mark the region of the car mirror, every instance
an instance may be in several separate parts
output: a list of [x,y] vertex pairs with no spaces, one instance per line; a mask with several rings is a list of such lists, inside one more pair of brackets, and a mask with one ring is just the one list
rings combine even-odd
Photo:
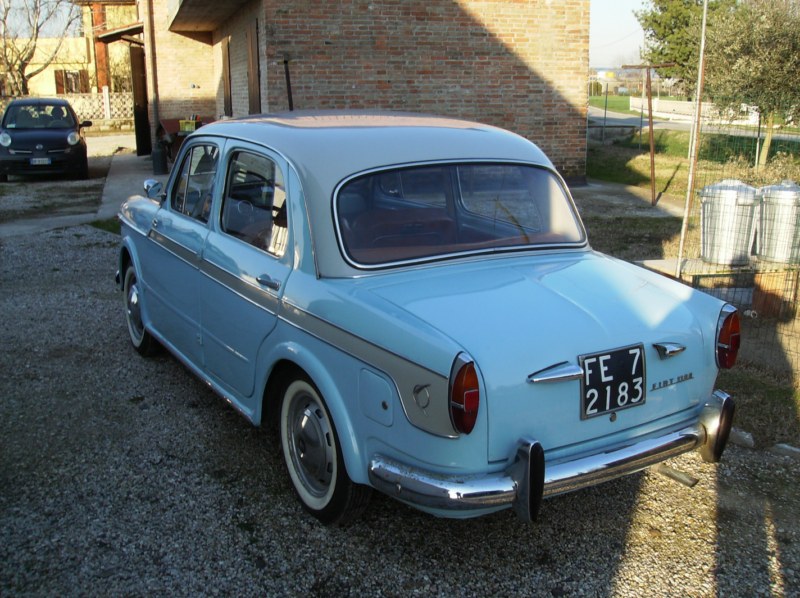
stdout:
[[91,127],[92,125],[92,121],[88,120],[85,120],[81,122],[79,126],[82,128],[85,127]]
[[162,183],[154,179],[148,179],[144,181],[144,190],[147,197],[151,199],[161,199],[160,195],[162,194],[163,187]]

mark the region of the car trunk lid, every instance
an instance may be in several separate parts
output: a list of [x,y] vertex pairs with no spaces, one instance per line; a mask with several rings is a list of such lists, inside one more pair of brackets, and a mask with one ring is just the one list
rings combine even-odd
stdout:
[[[501,259],[463,265],[439,274],[432,268],[424,279],[401,277],[402,281],[373,287],[375,293],[419,317],[455,340],[475,359],[483,379],[484,393],[480,409],[488,409],[489,461],[505,460],[513,453],[515,442],[524,436],[537,439],[546,450],[562,449],[670,416],[698,403],[708,383],[696,374],[714,359],[711,351],[704,350],[704,333],[688,305],[694,291],[677,283],[655,284],[651,273],[595,253],[583,252],[526,259]],[[592,371],[581,376],[556,376],[565,365]],[[594,412],[581,402],[581,393],[595,399]],[[530,375],[538,373],[555,380],[534,382]],[[674,354],[661,356],[656,345],[668,348]],[[606,412],[605,406],[622,410]],[[619,372],[631,368],[630,376]],[[611,372],[615,361],[618,373]]]

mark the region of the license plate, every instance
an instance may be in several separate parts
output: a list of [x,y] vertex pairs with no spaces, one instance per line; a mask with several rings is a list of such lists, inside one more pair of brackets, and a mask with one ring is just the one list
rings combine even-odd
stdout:
[[50,165],[51,163],[51,159],[49,158],[31,158],[30,160],[30,164],[34,166],[41,165]]
[[610,351],[579,356],[579,361],[584,373],[581,380],[581,419],[586,419],[645,404],[645,363],[644,348],[642,343]]

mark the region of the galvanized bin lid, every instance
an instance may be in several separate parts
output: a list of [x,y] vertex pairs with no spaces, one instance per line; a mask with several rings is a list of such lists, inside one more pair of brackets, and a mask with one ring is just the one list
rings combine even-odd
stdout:
[[751,204],[756,202],[757,198],[757,192],[756,188],[736,179],[726,179],[716,183],[705,187],[700,191],[701,201],[717,200],[741,204]]
[[763,199],[772,203],[789,204],[800,203],[800,187],[792,181],[787,180],[777,184],[760,188],[758,193]]

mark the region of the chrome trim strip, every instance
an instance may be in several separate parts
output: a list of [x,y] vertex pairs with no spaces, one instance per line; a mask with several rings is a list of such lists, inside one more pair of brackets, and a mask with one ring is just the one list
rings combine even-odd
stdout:
[[177,257],[196,267],[201,258],[196,252],[167,237],[155,229],[155,225],[151,228],[148,235],[152,240]]
[[[353,268],[364,271],[382,270],[476,256],[497,255],[527,251],[543,252],[576,249],[585,249],[589,246],[587,233],[567,184],[559,173],[549,165],[526,160],[504,159],[493,160],[481,159],[443,159],[399,164],[377,167],[355,173],[340,181],[334,189],[332,198],[334,233],[341,254],[347,263]],[[383,172],[388,172],[412,168],[431,166],[455,166],[491,164],[525,166],[545,170],[557,179],[571,208],[583,238],[576,242],[570,242],[501,246],[483,249],[465,249],[451,253],[427,256],[374,264],[362,264],[351,257],[346,248],[339,221],[338,207],[338,195],[343,186],[357,178]]]
[[432,472],[409,466],[377,453],[370,461],[368,471],[370,483],[377,489],[400,500],[425,508],[464,511],[513,506],[521,517],[527,512],[530,518],[534,517],[536,509],[532,501],[580,489],[636,472],[683,453],[696,449],[704,456],[712,450],[716,459],[724,448],[723,436],[727,437],[731,425],[732,399],[722,391],[715,391],[703,408],[697,422],[674,431],[604,452],[545,466],[544,481],[540,497],[533,488],[538,472],[527,462],[537,454],[535,440],[520,439],[512,463],[506,471],[487,475],[465,475]]
[[252,283],[231,273],[219,266],[206,260],[202,260],[199,267],[201,272],[209,278],[247,301],[276,315],[279,308],[279,298],[273,293],[268,291],[260,285],[256,284],[256,280],[252,279]]
[[661,359],[667,359],[681,353],[686,350],[686,346],[678,343],[670,342],[663,342],[661,343],[654,343],[653,346],[657,351]]
[[720,367],[719,360],[719,349],[728,350],[730,346],[720,342],[720,335],[724,324],[728,316],[738,311],[737,308],[730,304],[726,303],[722,308],[718,317],[715,338],[715,350],[714,348],[715,361],[718,367]]
[[[281,317],[288,323],[297,327],[359,360],[372,366],[388,375],[395,385],[406,417],[414,426],[438,436],[449,438],[457,438],[450,419],[448,400],[449,394],[448,377],[374,344],[314,315],[285,300],[282,304]],[[432,400],[422,403],[415,400],[414,390],[426,386]]]
[[553,365],[533,373],[526,378],[529,383],[546,383],[575,380],[582,378],[584,371],[581,366],[564,361]]

